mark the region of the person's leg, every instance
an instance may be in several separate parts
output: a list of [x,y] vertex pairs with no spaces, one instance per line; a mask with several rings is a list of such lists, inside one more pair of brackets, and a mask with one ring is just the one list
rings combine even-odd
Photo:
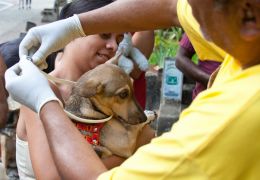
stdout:
[[26,9],[28,9],[28,7],[29,3],[28,5],[29,1],[27,0],[26,1]]
[[22,8],[24,9],[24,0],[19,0],[19,9]]

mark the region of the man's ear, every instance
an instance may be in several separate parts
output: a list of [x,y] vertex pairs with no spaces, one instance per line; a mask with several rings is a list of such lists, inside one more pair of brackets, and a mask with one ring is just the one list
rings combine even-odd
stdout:
[[83,97],[88,98],[97,94],[101,93],[103,91],[103,87],[104,87],[101,83],[96,81],[92,79],[93,80],[90,80],[82,82],[77,83],[75,87],[73,89],[73,93],[79,94],[78,95]]

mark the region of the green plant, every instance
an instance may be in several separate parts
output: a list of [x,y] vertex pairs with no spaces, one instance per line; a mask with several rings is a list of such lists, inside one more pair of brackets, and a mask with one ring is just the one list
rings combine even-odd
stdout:
[[182,35],[182,29],[180,28],[170,28],[168,29],[155,31],[155,43],[154,50],[149,59],[149,63],[152,65],[156,65],[162,68],[164,63],[164,58],[167,57],[172,57],[176,56],[176,54],[178,47],[178,43]]

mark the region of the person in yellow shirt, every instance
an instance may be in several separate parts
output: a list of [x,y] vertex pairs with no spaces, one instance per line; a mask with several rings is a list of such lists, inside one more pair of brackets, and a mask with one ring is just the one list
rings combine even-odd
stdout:
[[[38,112],[46,131],[52,154],[61,177],[67,179],[186,179],[258,179],[260,175],[260,144],[255,141],[260,138],[260,128],[259,124],[260,112],[260,61],[260,2],[256,0],[189,0],[195,17],[198,21],[205,37],[219,46],[231,55],[224,61],[226,65],[221,68],[215,82],[211,88],[198,95],[189,108],[182,113],[178,122],[174,124],[170,132],[164,134],[160,137],[156,138],[149,144],[141,148],[120,166],[108,171],[102,164],[92,149],[83,139],[64,113],[55,96],[50,89],[46,79],[41,74],[33,63],[23,60],[17,65],[7,71],[5,76],[7,89],[13,98]],[[232,67],[230,63],[239,65],[240,69],[232,72],[224,80],[217,78],[223,74],[228,74],[228,70]],[[43,88],[50,94],[47,99],[42,98],[42,90],[34,88],[35,86]],[[38,80],[30,84],[32,75]],[[66,154],[75,154],[75,156],[66,156]],[[42,101],[35,103],[35,98]],[[58,125],[62,130],[56,131]],[[220,26],[222,31],[217,31]]]

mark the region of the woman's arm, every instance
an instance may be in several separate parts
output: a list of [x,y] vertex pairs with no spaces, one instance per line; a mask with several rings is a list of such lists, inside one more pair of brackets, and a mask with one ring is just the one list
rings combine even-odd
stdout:
[[[25,123],[27,139],[29,147],[30,158],[31,160],[32,166],[34,173],[36,179],[51,179],[56,180],[61,179],[56,168],[56,166],[53,160],[46,135],[46,134],[41,121],[38,116],[38,115],[28,108],[24,106],[22,106],[20,110],[20,112],[19,123],[23,121]],[[17,126],[17,134],[19,138],[19,132],[21,132],[21,126]],[[57,130],[59,129],[57,126]]]
[[[20,107],[19,123],[17,127],[17,136],[20,137],[25,136],[21,134],[22,132],[26,131],[26,137],[22,137],[28,141],[30,157],[34,174],[36,179],[51,179],[56,180],[61,179],[60,177],[52,156],[47,138],[43,125],[37,114],[30,109],[25,106]],[[60,93],[58,89],[55,85],[51,84],[50,85],[51,87],[57,97],[62,101],[62,98]],[[25,127],[20,125],[25,123]],[[56,127],[57,130],[59,130],[59,127]]]
[[[154,44],[154,31],[150,30],[152,31],[142,31],[134,33],[132,40],[133,46],[137,48],[144,54],[148,60],[153,50]],[[134,68],[130,75],[131,75],[132,78],[137,79],[139,78],[142,72],[137,66],[135,62],[134,64]]]
[[176,56],[176,67],[182,71],[186,76],[192,79],[197,82],[199,82],[205,85],[206,88],[209,79],[210,75],[209,75],[200,69],[199,68],[196,64],[193,63],[191,59],[194,54],[192,54],[186,49],[180,46]]

